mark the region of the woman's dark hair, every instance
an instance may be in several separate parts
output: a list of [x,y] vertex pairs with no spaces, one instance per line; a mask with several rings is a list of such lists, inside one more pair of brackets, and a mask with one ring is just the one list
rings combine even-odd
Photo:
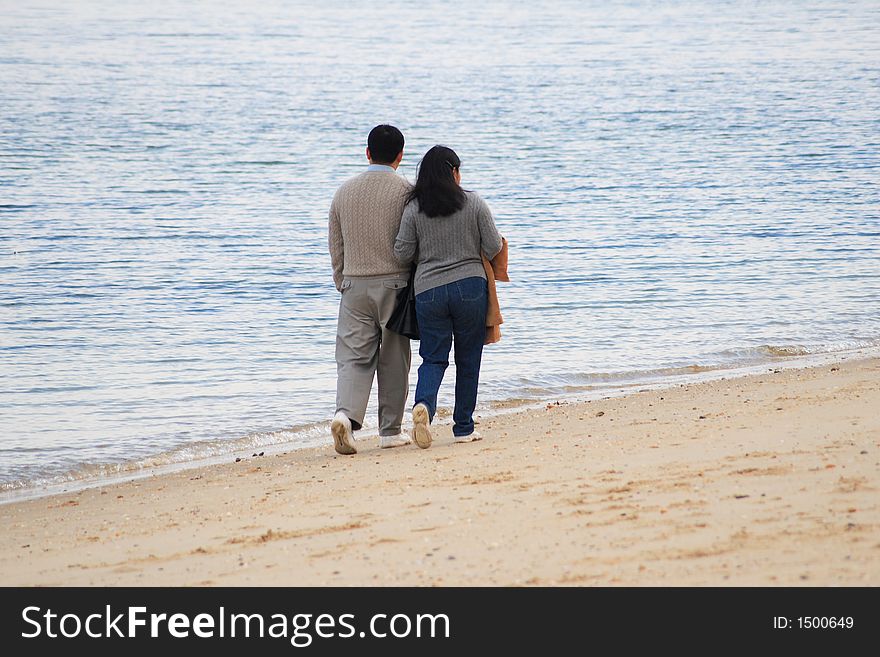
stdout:
[[421,212],[429,217],[446,216],[454,213],[462,208],[466,199],[465,191],[455,182],[453,171],[460,168],[461,161],[453,150],[445,146],[435,144],[424,156],[419,164],[416,182],[409,195],[408,201],[417,201]]

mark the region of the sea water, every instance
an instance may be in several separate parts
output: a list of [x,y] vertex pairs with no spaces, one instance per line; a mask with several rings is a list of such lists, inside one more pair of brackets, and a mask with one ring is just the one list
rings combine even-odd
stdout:
[[[338,303],[327,251],[327,210],[336,186],[365,167],[365,135],[379,122],[400,126],[407,140],[400,174],[413,181],[419,156],[436,143],[450,145],[462,158],[463,185],[485,197],[510,245],[510,283],[498,285],[505,321],[502,342],[485,349],[481,378],[480,413],[532,401],[674,380],[695,373],[786,362],[793,357],[877,348],[880,340],[880,7],[875,1],[629,2],[260,2],[1,2],[0,24],[0,489],[14,493],[265,448],[329,444],[327,422],[335,410],[335,326]],[[454,366],[441,393],[440,406],[451,406]],[[366,426],[375,427],[374,403]]]

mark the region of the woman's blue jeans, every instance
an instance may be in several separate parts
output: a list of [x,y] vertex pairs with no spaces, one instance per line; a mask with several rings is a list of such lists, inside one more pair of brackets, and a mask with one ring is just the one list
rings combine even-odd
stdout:
[[416,310],[420,334],[420,355],[423,361],[418,370],[418,379],[414,402],[425,404],[432,421],[436,411],[438,393],[449,359],[450,348],[454,345],[454,356],[456,368],[454,419],[453,434],[457,437],[466,436],[474,432],[473,414],[476,404],[481,358],[486,332],[485,322],[488,302],[487,281],[480,277],[471,277],[424,291],[416,296]]

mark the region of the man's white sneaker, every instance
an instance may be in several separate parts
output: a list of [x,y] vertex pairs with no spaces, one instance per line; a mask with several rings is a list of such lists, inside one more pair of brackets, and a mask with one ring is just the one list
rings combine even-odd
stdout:
[[419,448],[426,449],[432,445],[432,438],[429,426],[429,415],[427,407],[422,403],[418,403],[413,408],[412,414],[413,420],[412,439]]
[[384,449],[398,447],[410,444],[411,442],[410,438],[402,434],[395,434],[397,435],[385,436],[379,436],[379,447]]
[[342,411],[336,413],[331,423],[331,433],[333,437],[336,452],[343,455],[349,455],[356,454],[357,450],[354,446],[351,423],[349,419]]
[[475,431],[470,434],[463,436],[457,436],[454,438],[454,442],[459,443],[465,443],[482,440],[481,434]]

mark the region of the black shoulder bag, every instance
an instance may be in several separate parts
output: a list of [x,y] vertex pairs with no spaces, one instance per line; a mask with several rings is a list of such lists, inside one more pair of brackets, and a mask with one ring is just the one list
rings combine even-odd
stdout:
[[404,336],[412,340],[419,340],[419,331],[416,313],[416,304],[414,286],[414,281],[416,266],[412,264],[408,284],[397,292],[396,304],[391,316],[386,324],[386,329]]

